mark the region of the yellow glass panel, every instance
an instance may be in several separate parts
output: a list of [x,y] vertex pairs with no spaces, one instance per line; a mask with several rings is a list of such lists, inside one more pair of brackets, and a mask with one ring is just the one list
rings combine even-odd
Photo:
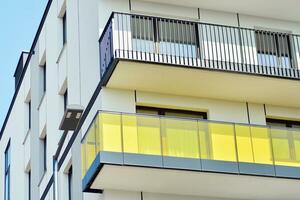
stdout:
[[199,154],[198,133],[197,121],[193,120],[188,120],[170,119],[164,118],[166,119],[162,119],[163,141],[164,141],[163,146],[163,152],[164,156],[182,157],[189,158],[200,158]]
[[209,127],[211,144],[211,157],[213,160],[232,161],[236,162],[237,161],[236,156],[235,139],[234,132],[234,126],[230,124],[224,124],[210,123]]
[[252,148],[251,136],[250,127],[246,125],[235,125],[236,137],[237,142],[237,146],[238,158],[240,162],[244,162],[253,163],[254,161],[253,153]]
[[200,158],[203,159],[211,159],[210,156],[210,150],[209,135],[208,124],[209,123],[200,121],[198,122],[199,130],[199,134],[200,154]]
[[81,144],[81,158],[82,174],[82,178],[85,176],[86,172],[86,157],[85,153],[86,143],[86,139],[84,139]]
[[123,134],[123,144],[124,152],[127,153],[139,153],[138,144],[137,124],[137,117],[132,115],[122,115],[122,122],[123,128],[122,126]]
[[95,124],[93,123],[88,131],[86,138],[86,146],[85,150],[86,160],[86,170],[88,170],[94,160],[96,156],[96,146],[95,129]]
[[296,130],[298,131],[293,131],[294,145],[295,157],[297,165],[299,165],[300,163],[300,130]]
[[100,129],[99,118],[99,114],[98,114],[95,119],[95,131],[96,151],[98,154],[100,151],[100,139],[101,135],[100,134],[101,130],[100,132],[101,127]]
[[158,117],[135,116],[131,115],[122,115],[123,133],[123,142],[124,152],[129,153],[143,154],[154,155],[161,155],[161,151],[160,128],[160,122]]
[[100,133],[100,151],[121,152],[122,152],[121,133],[121,116],[118,114],[105,113],[101,113],[99,117]]
[[271,143],[269,133],[269,129],[264,127],[254,127],[254,126],[250,128],[251,130],[252,141],[254,158],[255,163],[266,164],[273,164],[273,158],[271,148]]
[[137,116],[137,131],[138,149],[138,153],[144,154],[155,155],[161,155],[161,144],[160,125],[160,121],[159,117],[155,117]]
[[271,129],[272,141],[273,149],[274,161],[276,165],[288,165],[290,164],[292,160],[291,155],[291,151],[292,149],[290,148],[289,139],[291,136],[287,130],[283,129],[272,129],[274,128]]
[[230,161],[237,162],[236,155],[235,141],[234,130],[234,126],[231,124],[212,123],[208,123],[208,125],[203,124],[208,122],[199,122],[200,145],[201,154],[201,158],[203,159],[207,159],[225,161]]

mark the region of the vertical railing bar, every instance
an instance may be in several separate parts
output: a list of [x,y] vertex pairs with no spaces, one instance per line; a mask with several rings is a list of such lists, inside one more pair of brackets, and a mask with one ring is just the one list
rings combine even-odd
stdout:
[[216,27],[214,25],[213,27],[213,32],[214,40],[216,55],[217,64],[217,68],[218,70],[220,66],[219,65],[219,60],[218,57],[219,59],[218,51],[219,53],[217,43],[216,31]]
[[274,45],[275,50],[276,54],[276,59],[275,57],[276,62],[273,69],[274,71],[274,75],[278,75],[279,67],[281,67],[280,54],[280,48],[278,38],[279,40],[277,33],[273,33]]
[[[203,25],[201,26],[205,26],[205,30],[206,34],[205,32],[206,37],[206,41],[207,45],[206,43],[207,48],[208,58],[207,59],[209,67],[210,68],[211,68],[211,64],[210,51],[210,43],[208,39],[208,30],[207,25]],[[204,32],[203,28],[202,31],[203,32]],[[204,39],[203,40],[204,42]]]
[[166,62],[170,63],[172,61],[169,61],[169,56],[171,60],[172,59],[171,56],[172,58],[171,54],[172,48],[171,43],[172,45],[172,38],[170,30],[170,26],[171,20],[167,20],[166,28],[167,32],[167,39],[168,43],[167,41],[168,46],[167,44],[168,48],[167,55],[167,59],[168,61]]
[[263,65],[260,69],[259,67],[259,73],[262,73],[261,70],[262,69],[266,66],[267,66],[267,60],[266,55],[267,51],[266,53],[266,48],[265,39],[266,35],[265,31],[261,31],[262,33],[262,37],[263,35],[262,39],[263,45],[262,43],[263,47],[263,51],[264,57],[263,55],[264,62],[263,60]]
[[175,60],[175,64],[177,64],[177,49],[179,42],[179,38],[177,34],[177,29],[178,31],[177,24],[179,22],[175,21],[174,21],[173,25],[173,29],[174,37],[176,42],[174,44],[174,50]]
[[[240,53],[241,65],[243,69],[244,59],[244,53],[242,41],[242,37],[241,28],[239,24],[238,26],[238,30],[237,28],[238,32],[239,40],[238,39],[239,45]],[[240,72],[240,68],[239,66],[239,70]]]
[[248,71],[252,72],[253,65],[254,67],[256,63],[255,61],[255,57],[254,44],[252,34],[252,32],[248,30],[250,37],[251,50],[252,60],[252,64],[250,66],[250,70]]
[[137,31],[137,23],[136,21],[137,19],[134,15],[132,18],[133,26],[133,31],[132,29],[133,33],[132,33],[134,37],[133,36],[134,40],[134,44],[135,48],[133,52],[135,55],[137,59],[137,53],[136,53],[138,48],[137,45],[138,45],[137,42],[138,38],[137,40],[137,34],[138,36]]
[[[289,35],[287,34],[285,34],[286,39],[285,42],[286,40],[285,46],[286,46],[285,50],[287,51],[288,59],[287,58],[288,62],[288,66],[287,67],[289,68],[289,72],[291,70],[292,66],[292,56],[290,52],[289,43],[290,42]],[[289,75],[291,75],[290,73]]]
[[147,39],[146,26],[147,18],[145,17],[143,17],[143,31],[144,31],[142,36],[143,36],[144,43],[143,41],[144,45],[144,50],[143,48],[144,52],[145,60],[147,60]]
[[130,47],[129,49],[130,45],[129,43],[130,39],[129,32],[130,28],[129,30],[129,23],[131,22],[128,22],[128,18],[129,20],[130,18],[129,19],[130,15],[125,15],[126,22],[126,26],[127,38],[127,55],[129,59],[130,51],[129,53]]
[[138,16],[138,23],[139,27],[138,25],[139,31],[139,50],[138,55],[139,53],[139,59],[142,59],[142,50],[143,52],[142,47],[143,49],[142,44],[143,46],[142,41],[142,21],[141,16]]
[[149,60],[152,61],[152,57],[151,55],[153,51],[151,49],[151,42],[152,44],[151,33],[153,31],[150,31],[154,28],[151,28],[150,22],[152,21],[150,17],[147,17],[147,29],[148,35],[147,33],[148,41],[148,52]]
[[[230,71],[231,67],[231,58],[230,51],[229,42],[228,27],[225,27],[226,37],[225,36],[226,40],[227,48],[227,54],[225,51],[226,56],[228,53],[228,60],[227,61],[228,65],[226,66],[227,70],[229,69]],[[225,44],[225,41],[224,42]]]
[[124,28],[124,22],[123,17],[120,13],[121,20],[122,22],[121,27],[122,25],[122,47],[123,59],[125,56],[125,43],[124,39],[125,41]]
[[229,29],[230,33],[231,50],[231,52],[229,54],[233,53],[232,54],[232,59],[230,67],[231,70],[235,70],[236,62],[235,54],[234,49],[234,45],[235,47],[233,38],[232,29],[234,32],[234,29],[230,27]]
[[216,68],[215,59],[216,61],[215,54],[216,48],[215,50],[214,45],[213,37],[212,28],[214,26],[210,25],[206,25],[209,27],[210,41],[210,46],[212,61],[212,68]]
[[246,63],[247,65],[246,59],[246,55],[247,57],[246,52],[246,46],[244,34],[244,29],[240,28],[239,27],[241,39],[241,49],[243,54],[242,65],[242,71],[246,71]]
[[196,41],[195,41],[193,36],[194,36],[196,30],[195,30],[192,22],[190,22],[189,27],[190,42],[191,56],[192,65],[195,66],[194,60],[195,56],[195,54],[193,53],[197,52],[193,50],[195,50],[194,48],[196,45]]
[[241,53],[241,48],[242,47],[238,47],[238,45],[240,46],[240,39],[236,37],[238,36],[239,38],[239,34],[238,35],[236,32],[238,31],[238,34],[239,32],[239,29],[237,28],[233,28],[234,31],[235,45],[237,57],[237,62],[236,60],[237,65],[234,70],[237,71],[239,70],[240,62],[241,58],[242,60],[241,55],[242,51]]
[[[115,14],[117,15],[117,19],[118,33],[118,39],[119,37],[118,42],[118,49],[120,55],[121,44],[121,40],[120,25],[120,21],[119,17],[120,19],[119,14]],[[119,54],[118,56],[120,56]]]
[[195,31],[192,31],[192,27],[193,27],[190,21],[189,26],[189,37],[190,39],[189,43],[190,49],[191,53],[190,51],[191,55],[191,63],[194,67],[194,55],[193,51],[194,53],[193,48],[194,44],[193,37],[192,33]]
[[299,66],[300,52],[299,40],[299,36],[295,36],[295,37],[297,41],[296,45],[297,43],[297,48],[295,49],[298,49],[298,56],[296,56],[296,59],[297,65],[296,69],[299,70]]
[[179,63],[181,63],[181,57],[180,59],[181,53],[181,40],[180,29],[179,22],[177,22],[176,25],[176,30],[178,38],[178,46],[177,44],[178,48],[178,53]]
[[270,33],[268,30],[267,35],[267,40],[268,54],[269,62],[269,66],[271,66],[271,56],[272,54],[270,46],[271,44],[270,37]]
[[223,54],[222,50],[223,50],[222,46],[224,45],[224,41],[220,41],[222,40],[222,36],[220,32],[221,32],[220,29],[222,30],[222,27],[220,26],[217,27],[218,33],[219,43],[220,55],[221,63],[221,67],[224,71],[224,65],[225,63],[223,58]]
[[250,69],[253,57],[252,56],[252,46],[250,44],[249,40],[249,36],[248,32],[250,31],[246,30],[245,29],[245,33],[247,40],[246,38],[246,42],[248,47],[248,59],[246,63],[246,71],[249,72],[250,72]]

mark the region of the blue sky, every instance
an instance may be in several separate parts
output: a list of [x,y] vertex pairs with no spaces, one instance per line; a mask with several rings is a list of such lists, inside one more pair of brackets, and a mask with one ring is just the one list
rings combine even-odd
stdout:
[[20,54],[22,50],[29,50],[30,48],[45,7],[48,0],[8,0],[4,1],[0,1],[0,95],[0,126],[1,128],[14,92],[14,80],[13,76]]

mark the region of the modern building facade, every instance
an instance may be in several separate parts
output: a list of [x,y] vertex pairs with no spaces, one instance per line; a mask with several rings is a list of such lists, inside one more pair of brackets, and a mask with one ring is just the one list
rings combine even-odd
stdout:
[[30,51],[22,53],[15,72],[15,93],[1,131],[0,152],[0,189],[1,199],[50,200],[169,200],[173,199],[200,200],[283,200],[300,200],[300,23],[299,2],[291,0],[222,0],[71,0],[49,0]]

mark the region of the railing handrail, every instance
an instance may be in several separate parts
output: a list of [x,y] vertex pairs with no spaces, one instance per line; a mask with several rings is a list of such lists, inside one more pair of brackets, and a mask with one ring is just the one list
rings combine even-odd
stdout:
[[240,26],[236,26],[221,24],[214,23],[202,22],[200,21],[201,19],[199,21],[190,19],[178,19],[170,17],[160,16],[151,15],[147,14],[132,13],[124,12],[113,11],[108,21],[108,22],[111,21],[115,14],[128,15],[132,16],[149,17],[154,19],[171,20],[175,22],[186,22],[200,24],[214,26],[223,27],[246,30],[253,31],[260,31],[266,33],[272,33],[285,35],[294,36],[300,37],[300,34],[290,33],[285,32],[281,32],[277,30],[271,31],[273,30],[267,30],[251,28],[244,27]]
[[212,123],[226,124],[235,126],[237,125],[242,126],[253,127],[257,127],[270,129],[277,130],[296,131],[300,131],[300,128],[282,127],[277,127],[269,125],[264,125],[248,123],[223,121],[217,120],[203,119],[192,117],[188,117],[172,116],[168,116],[152,114],[136,113],[121,112],[113,111],[102,110],[98,110],[91,121],[91,122],[86,131],[85,132],[84,136],[82,137],[81,142],[85,139],[89,130],[93,124],[93,123],[99,114],[104,113],[110,114],[125,115],[139,116],[150,117],[155,117],[161,119],[172,119],[197,121],[201,122]]

